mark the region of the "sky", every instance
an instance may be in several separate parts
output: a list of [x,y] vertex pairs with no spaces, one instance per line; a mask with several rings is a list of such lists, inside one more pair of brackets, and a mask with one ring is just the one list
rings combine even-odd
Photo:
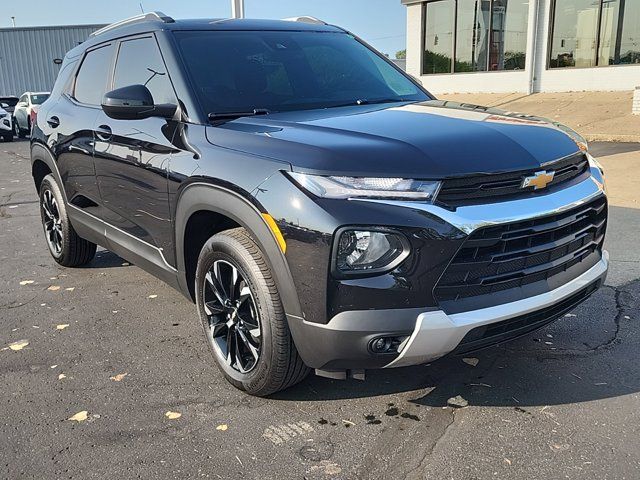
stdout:
[[[11,17],[15,16],[16,26],[30,26],[109,23],[141,13],[141,2],[145,11],[158,10],[175,18],[225,18],[231,16],[231,0],[136,0],[111,0],[107,2],[94,0],[37,0],[17,1],[1,0],[0,27],[11,27]],[[406,8],[401,4],[401,0],[245,0],[245,17],[250,18],[267,18],[274,19],[305,15],[310,15],[345,28],[359,36],[382,52],[394,57],[396,52],[405,48],[406,40]]]

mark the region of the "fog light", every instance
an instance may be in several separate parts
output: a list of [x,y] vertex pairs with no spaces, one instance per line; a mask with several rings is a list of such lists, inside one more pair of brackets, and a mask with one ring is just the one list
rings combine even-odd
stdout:
[[391,270],[400,264],[409,254],[409,245],[405,237],[401,233],[385,230],[356,230],[346,229],[339,232],[334,258],[334,272],[341,276],[364,274],[380,274]]
[[370,351],[375,354],[391,354],[398,353],[402,346],[404,341],[409,337],[407,336],[394,336],[392,337],[382,337],[376,338],[370,341],[369,346]]
[[389,350],[391,344],[391,340],[388,338],[378,338],[371,343],[371,348],[374,353],[383,353]]

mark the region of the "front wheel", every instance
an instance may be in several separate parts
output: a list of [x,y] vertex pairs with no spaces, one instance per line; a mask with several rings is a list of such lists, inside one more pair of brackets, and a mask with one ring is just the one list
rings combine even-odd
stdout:
[[52,256],[58,264],[69,267],[79,266],[88,263],[95,256],[97,245],[82,238],[77,234],[68,217],[60,188],[52,175],[48,175],[43,179],[40,189],[40,206],[41,218],[48,247]]
[[230,383],[252,395],[265,396],[287,388],[303,380],[309,372],[296,350],[274,280],[262,253],[243,227],[213,235],[206,243],[199,256],[196,274],[196,301],[205,334],[217,365]]
[[14,118],[13,121],[13,125],[15,136],[19,138],[24,138],[26,137],[26,133],[21,129],[18,123],[16,118]]
[[13,132],[9,134],[3,136],[3,140],[6,142],[12,142],[13,140]]

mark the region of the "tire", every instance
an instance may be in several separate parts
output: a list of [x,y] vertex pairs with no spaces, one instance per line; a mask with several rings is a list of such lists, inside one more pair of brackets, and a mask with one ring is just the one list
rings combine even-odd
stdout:
[[6,142],[12,142],[14,136],[12,132],[11,134],[10,134],[3,136],[3,140]]
[[[310,371],[299,356],[290,333],[285,315],[273,277],[262,253],[245,229],[237,228],[214,235],[206,242],[199,256],[196,272],[196,302],[204,332],[217,365],[227,380],[236,387],[254,396],[266,396],[289,387],[303,380]],[[235,322],[232,328],[229,322]]]
[[19,125],[16,118],[14,118],[13,121],[14,130],[15,136],[21,139],[26,137],[26,135]]
[[[74,229],[69,220],[60,188],[52,175],[48,175],[43,179],[40,189],[40,210],[43,227],[50,253],[58,264],[68,267],[80,266],[89,262],[94,258],[97,246],[93,243],[81,238]],[[49,228],[54,229],[54,233]]]

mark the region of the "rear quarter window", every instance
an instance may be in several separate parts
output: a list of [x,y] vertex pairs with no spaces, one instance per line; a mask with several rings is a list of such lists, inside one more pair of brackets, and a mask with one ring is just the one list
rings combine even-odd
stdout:
[[78,102],[90,105],[100,105],[110,79],[110,75],[114,46],[110,44],[88,51],[83,60],[76,78],[73,96]]

